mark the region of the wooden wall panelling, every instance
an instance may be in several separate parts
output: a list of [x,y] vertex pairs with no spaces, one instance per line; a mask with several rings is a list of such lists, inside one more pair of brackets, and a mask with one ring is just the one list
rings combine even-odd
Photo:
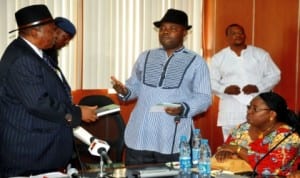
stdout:
[[[282,72],[282,79],[278,86],[274,90],[285,97],[291,109],[298,111],[300,110],[300,91],[299,87],[300,83],[299,70],[299,57],[299,27],[300,19],[299,0],[287,0],[289,1],[280,0],[204,0],[204,33],[203,38],[204,56],[208,61],[214,53],[227,46],[225,39],[224,29],[231,23],[237,23],[242,25],[245,29],[247,37],[247,44],[251,44],[266,49],[270,54]],[[214,125],[216,118],[218,101],[214,100],[213,105],[205,115],[205,119],[202,121],[197,123],[204,127],[204,131],[210,129],[215,129]],[[219,140],[213,139],[216,137],[220,137],[220,135],[214,136],[209,132],[208,138],[212,143],[212,149],[215,150],[215,145],[222,144]]]
[[298,0],[298,22],[297,39],[297,55],[298,53],[296,63],[297,68],[296,73],[296,79],[297,77],[296,82],[297,82],[296,87],[296,93],[297,91],[295,100],[296,106],[296,110],[300,116],[300,0]]
[[299,65],[299,61],[297,61],[297,51],[299,50],[299,46],[297,44],[297,33],[299,36],[298,21],[298,14],[299,0],[290,0],[286,1],[280,0],[265,0],[261,1],[257,0],[255,2],[255,9],[254,38],[254,44],[265,49],[270,53],[273,59],[278,66],[281,70],[282,74],[280,83],[276,86],[275,91],[282,95],[287,100],[289,105],[291,109],[296,110],[296,102],[299,101],[299,98],[295,98],[299,92],[299,88],[296,88],[297,84],[297,74],[296,73],[297,65]]
[[[247,35],[247,43],[252,43],[253,4],[253,0],[242,0],[244,1],[236,0],[204,0],[204,38],[203,42],[204,50],[204,57],[209,61],[212,56],[221,49],[228,46],[226,41],[225,34],[225,30],[228,25],[233,23],[237,23],[243,26]],[[215,152],[217,147],[223,143],[223,138],[221,128],[217,126],[218,103],[219,101],[217,97],[213,97],[213,103],[209,110],[205,113],[204,117],[201,121],[197,121],[196,123],[198,127],[202,128],[205,137],[209,139],[213,154]]]
[[[247,43],[251,45],[252,34],[253,12],[253,1],[251,0],[216,0],[215,11],[215,35],[213,40],[215,40],[215,52],[217,52],[221,49],[227,46],[228,46],[225,36],[225,30],[227,26],[233,23],[237,23],[243,26],[245,30]],[[211,0],[205,0],[208,2]]]

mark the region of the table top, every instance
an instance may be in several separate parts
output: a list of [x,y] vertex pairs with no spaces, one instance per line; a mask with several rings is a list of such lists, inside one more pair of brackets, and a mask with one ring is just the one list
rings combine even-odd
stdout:
[[[148,165],[144,165],[126,166],[128,167],[123,166],[111,168],[106,168],[101,173],[100,169],[94,169],[86,171],[80,174],[85,178],[100,177],[125,177],[129,178],[142,177],[154,177],[175,178],[180,178],[180,171],[179,169],[171,168],[167,166],[164,164],[152,164]],[[197,174],[199,174],[192,171],[190,175]],[[184,178],[189,178],[190,176],[185,174]]]
[[[154,165],[150,164],[152,165],[141,165],[125,167],[123,166],[116,168],[108,169],[106,168],[102,173],[99,169],[95,169],[91,170],[81,173],[81,178],[96,178],[100,177],[107,178],[114,178],[112,177],[119,178],[152,178],[152,177],[157,178],[200,178],[200,177],[196,169],[192,168],[190,174],[182,174],[179,169],[172,168],[165,165],[165,164]],[[221,178],[246,178],[250,176],[240,175],[236,175],[228,173],[226,171],[217,173],[214,175],[210,177]]]

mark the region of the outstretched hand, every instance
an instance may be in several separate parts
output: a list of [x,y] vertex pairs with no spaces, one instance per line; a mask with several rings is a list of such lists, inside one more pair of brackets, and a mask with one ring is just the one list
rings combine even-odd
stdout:
[[117,93],[124,95],[127,95],[128,91],[125,85],[114,77],[115,76],[111,76],[111,82],[113,86],[113,87]]

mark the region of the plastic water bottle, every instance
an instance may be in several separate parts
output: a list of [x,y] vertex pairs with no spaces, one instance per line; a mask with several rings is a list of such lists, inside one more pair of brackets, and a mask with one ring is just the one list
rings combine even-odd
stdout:
[[193,130],[192,145],[192,162],[193,168],[197,168],[199,163],[200,153],[201,137],[202,139],[200,129],[195,129]]
[[211,169],[211,150],[207,139],[201,139],[200,154],[199,164],[198,167],[199,175],[204,178],[208,178],[210,177]]
[[181,174],[190,174],[191,172],[191,151],[190,146],[187,140],[187,137],[185,136],[181,136],[180,139],[179,149],[180,149],[179,157],[180,169]]

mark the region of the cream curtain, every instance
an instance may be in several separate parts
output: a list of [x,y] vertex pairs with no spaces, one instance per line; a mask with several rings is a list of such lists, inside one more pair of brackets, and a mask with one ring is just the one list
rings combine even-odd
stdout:
[[157,32],[153,25],[154,21],[160,20],[168,8],[175,8],[183,10],[189,15],[189,22],[193,27],[185,42],[185,46],[199,53],[202,53],[201,46],[202,35],[201,31],[202,19],[202,0],[108,0],[88,0],[84,2],[84,24],[83,71],[83,88],[111,88],[109,76],[113,75],[123,82],[129,77],[133,65],[137,57],[143,50],[159,47],[158,36]]
[[16,23],[14,17],[14,12],[22,7],[32,4],[46,4],[54,17],[61,16],[65,17],[71,20],[77,28],[77,34],[67,47],[63,48],[60,52],[60,65],[70,84],[73,90],[78,89],[94,89],[111,88],[110,79],[112,75],[124,82],[130,75],[132,67],[138,55],[144,50],[159,47],[157,29],[154,28],[153,22],[161,19],[169,7],[183,10],[189,15],[189,23],[194,27],[190,30],[184,45],[190,49],[202,54],[202,0],[1,0],[0,21],[5,22],[0,30],[1,36],[0,52],[2,54],[6,46],[16,37],[17,33],[9,34],[7,32],[16,28]]
[[[9,31],[17,28],[14,13],[19,9],[26,6],[36,4],[46,4],[54,17],[60,16],[68,18],[71,21],[77,26],[78,20],[78,8],[79,0],[1,0],[0,14],[1,13],[0,19],[2,23],[0,31],[0,41],[1,39],[0,49],[1,57],[7,45],[18,36],[18,32],[13,32],[15,33],[8,34]],[[69,45],[62,49],[59,53],[59,64],[62,70],[66,76],[72,87],[76,87],[77,80],[82,80],[78,76],[77,67],[81,60],[77,56],[78,47],[77,46],[77,42],[78,36],[77,38],[77,34],[74,39],[69,44]]]

